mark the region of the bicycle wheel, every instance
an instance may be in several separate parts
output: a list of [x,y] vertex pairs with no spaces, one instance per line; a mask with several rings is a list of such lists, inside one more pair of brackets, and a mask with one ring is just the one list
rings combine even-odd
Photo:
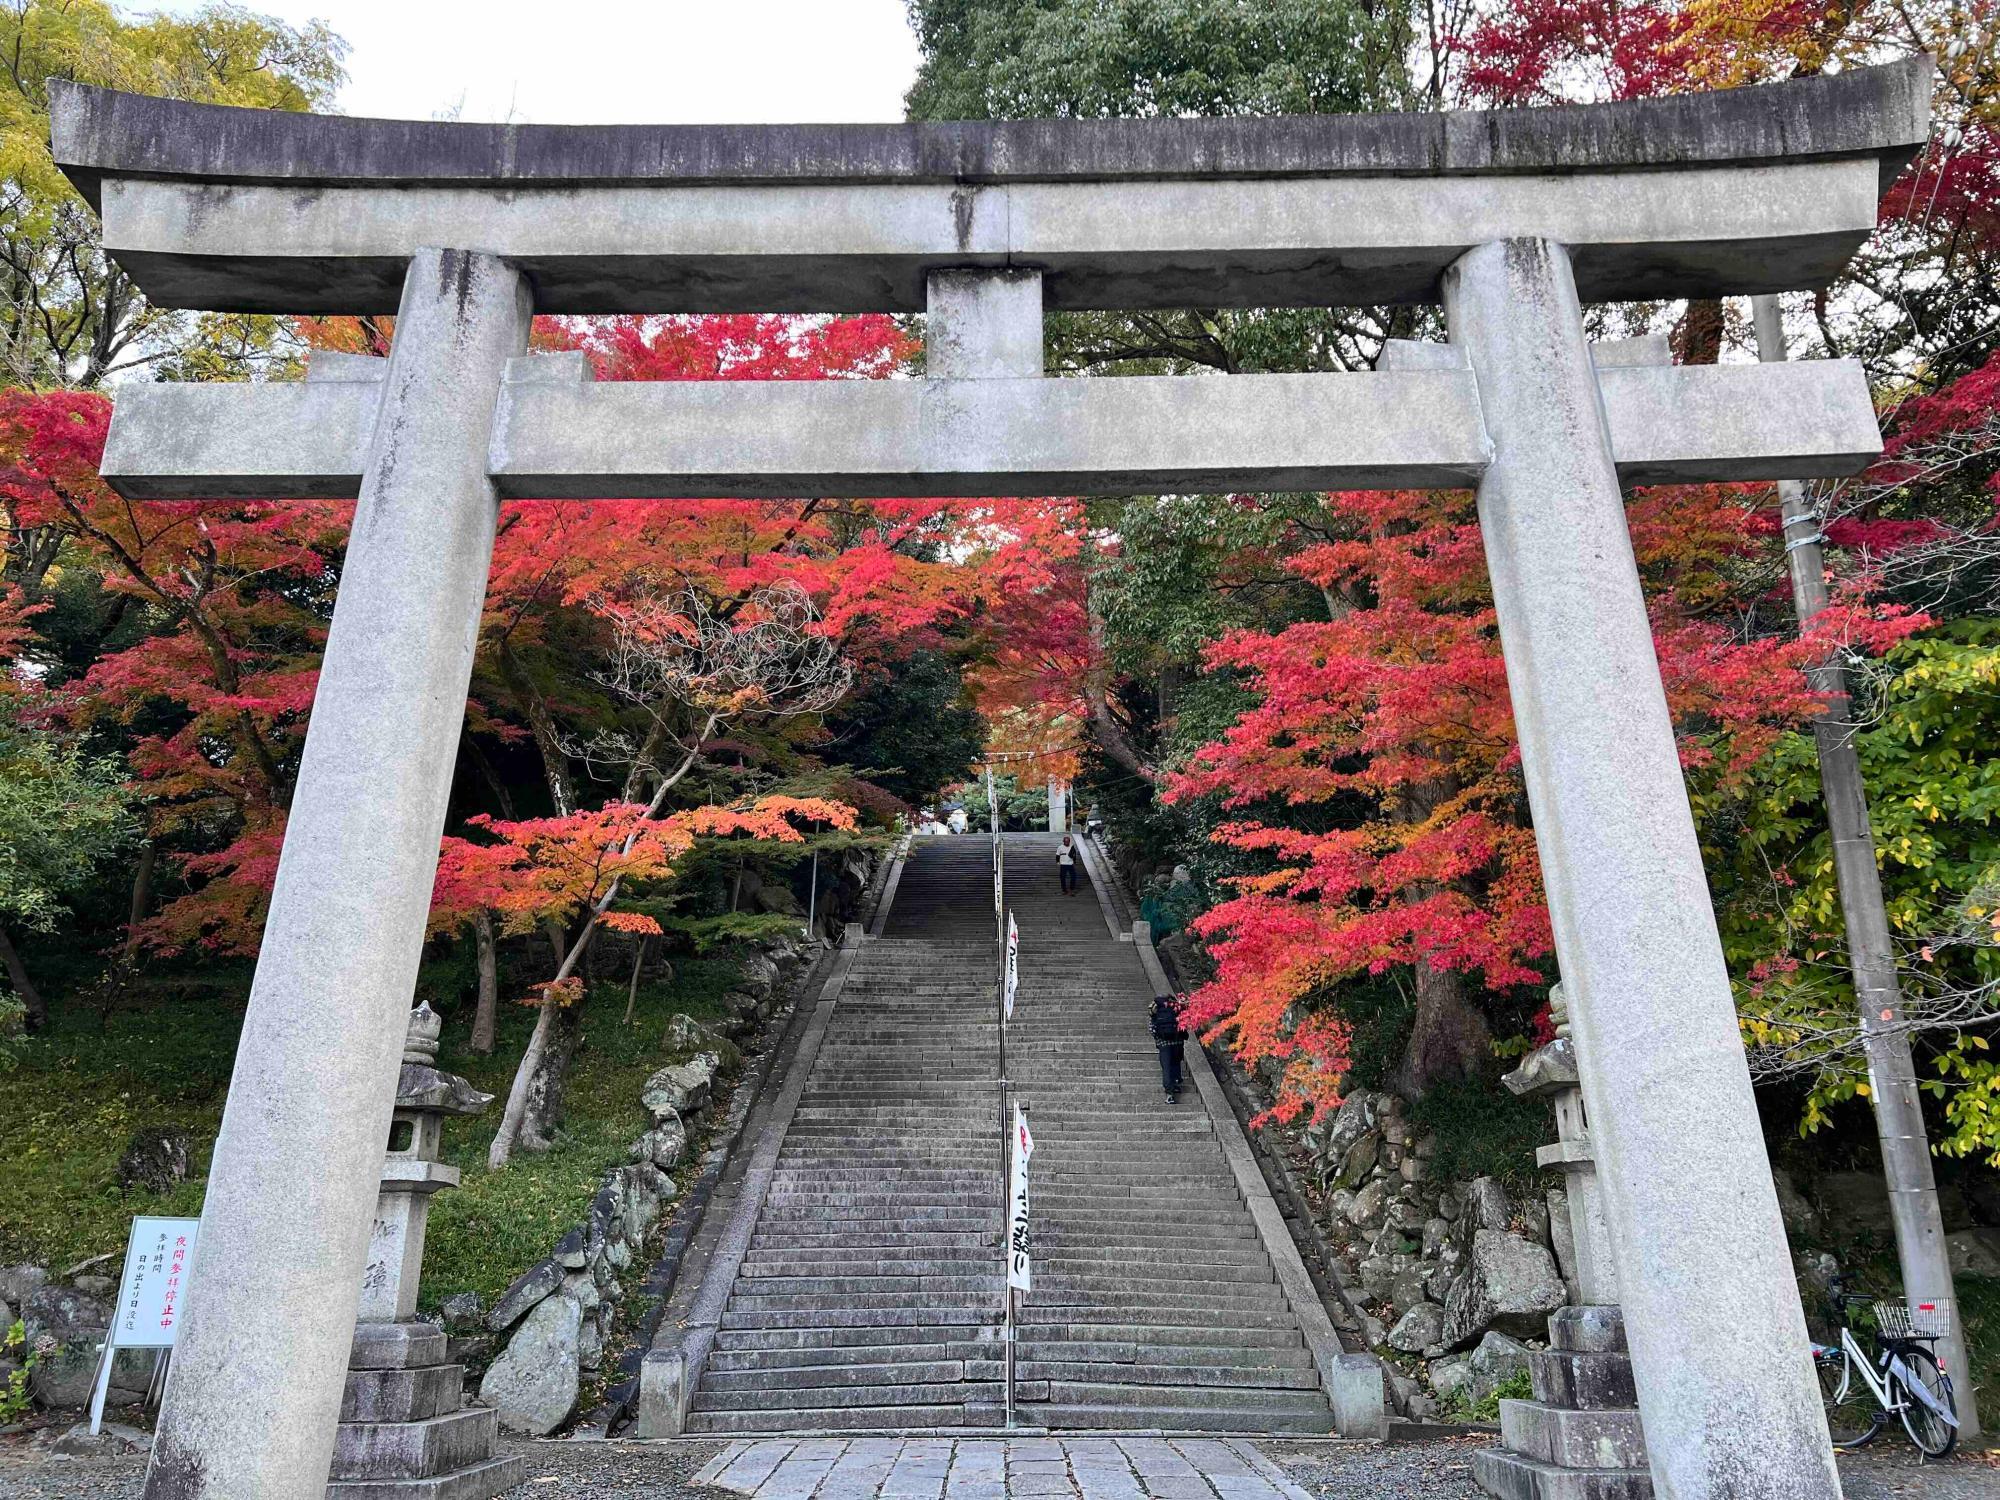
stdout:
[[1850,1357],[1843,1348],[1815,1356],[1815,1365],[1826,1414],[1831,1441],[1836,1448],[1859,1448],[1877,1437],[1886,1416],[1864,1379],[1850,1366]]
[[[1958,1429],[1923,1398],[1926,1394],[1942,1408],[1956,1417],[1955,1400],[1949,1376],[1940,1368],[1935,1356],[1919,1346],[1899,1351],[1913,1388],[1898,1392],[1905,1403],[1899,1415],[1912,1443],[1929,1458],[1945,1457],[1955,1446]],[[1904,1382],[1894,1377],[1893,1390]]]

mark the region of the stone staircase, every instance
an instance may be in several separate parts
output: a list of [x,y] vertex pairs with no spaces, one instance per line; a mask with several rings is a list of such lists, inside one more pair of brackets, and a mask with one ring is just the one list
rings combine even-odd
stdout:
[[[998,1427],[1002,1420],[1000,1144],[990,841],[971,835],[915,842],[880,936],[861,946],[784,1138],[777,1169],[688,1414],[689,1433]],[[1035,1285],[1019,1316],[1016,1423],[1054,1429],[1326,1432],[1331,1418],[1312,1358],[1192,1083],[1168,1106],[1145,1025],[1149,991],[1133,945],[1113,940],[1088,880],[1074,897],[1059,894],[1052,836],[1009,836],[1007,893],[1023,932],[1022,995],[1008,1035],[1008,1068],[1034,1129]]]

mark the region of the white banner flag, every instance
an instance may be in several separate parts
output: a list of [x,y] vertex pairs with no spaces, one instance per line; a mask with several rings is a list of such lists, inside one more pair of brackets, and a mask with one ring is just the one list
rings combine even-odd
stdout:
[[1034,1146],[1025,1115],[1017,1101],[1013,1115],[1014,1146],[1011,1170],[1007,1283],[1025,1293],[1031,1290],[1028,1170]]
[[1007,919],[1007,931],[1004,984],[1004,1019],[1011,1023],[1018,986],[1019,932],[1014,915],[1009,911]]

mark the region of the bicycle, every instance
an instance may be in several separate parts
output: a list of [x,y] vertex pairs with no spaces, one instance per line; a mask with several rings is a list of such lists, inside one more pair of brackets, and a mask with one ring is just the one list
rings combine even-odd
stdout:
[[[1914,1445],[1928,1458],[1946,1457],[1957,1441],[1958,1427],[1952,1383],[1932,1345],[1945,1335],[1948,1304],[1926,1301],[1912,1304],[1883,1302],[1868,1294],[1849,1292],[1837,1277],[1829,1289],[1842,1321],[1838,1345],[1813,1344],[1813,1357],[1834,1447],[1846,1449],[1863,1447],[1878,1435],[1892,1413],[1898,1417]],[[1872,1355],[1865,1350],[1847,1321],[1848,1308],[1873,1306]]]

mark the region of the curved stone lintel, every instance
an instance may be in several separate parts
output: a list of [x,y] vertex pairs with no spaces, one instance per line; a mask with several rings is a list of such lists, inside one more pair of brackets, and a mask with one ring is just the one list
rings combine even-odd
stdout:
[[55,159],[94,206],[102,177],[125,175],[242,183],[526,186],[865,183],[1002,183],[1222,176],[1563,173],[1863,156],[1879,157],[1886,173],[1899,169],[1926,138],[1934,68],[1925,56],[1887,65],[1751,88],[1584,106],[1477,111],[1176,120],[1041,120],[819,125],[510,125],[325,116],[196,104],[51,80]]

